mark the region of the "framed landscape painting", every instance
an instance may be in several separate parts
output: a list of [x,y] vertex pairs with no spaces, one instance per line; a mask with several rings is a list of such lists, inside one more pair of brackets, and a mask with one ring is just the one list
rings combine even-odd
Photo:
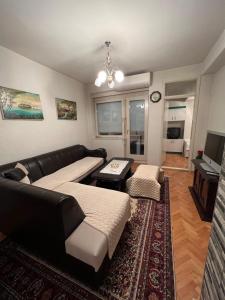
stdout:
[[10,119],[16,120],[20,119],[23,120],[27,119],[32,120],[44,120],[41,104],[40,98],[38,94],[31,93],[10,88],[0,87],[0,103],[2,115],[3,119],[11,120]]
[[63,99],[57,98],[56,99],[56,103],[58,119],[65,120],[77,120],[77,109],[76,102]]

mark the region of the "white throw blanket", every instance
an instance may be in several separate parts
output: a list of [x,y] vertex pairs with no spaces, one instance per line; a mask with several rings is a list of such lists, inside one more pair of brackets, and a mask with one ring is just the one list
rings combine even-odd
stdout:
[[158,166],[148,165],[139,165],[133,176],[128,179],[126,183],[129,195],[133,197],[144,197],[153,199],[159,201],[160,199],[160,188],[161,186],[158,181],[159,173],[160,169]]
[[104,233],[107,238],[108,244],[108,252],[109,258],[111,258],[118,243],[121,235],[123,231],[124,227],[130,216],[131,211],[130,206],[130,200],[128,195],[124,193],[92,186],[89,186],[77,183],[68,182],[54,189],[55,191],[70,195],[74,197],[77,201],[84,212],[86,216],[84,220],[87,223],[103,233]]
[[103,162],[103,158],[97,157],[86,157],[84,158],[79,160],[49,175],[45,176],[38,180],[34,182],[33,181],[33,185],[51,190],[62,184],[66,182],[74,181],[78,179],[90,171],[101,165]]
[[100,173],[113,174],[120,175],[126,166],[126,165],[130,162],[125,160],[121,160],[115,159],[117,160],[113,160],[104,167],[100,172]]

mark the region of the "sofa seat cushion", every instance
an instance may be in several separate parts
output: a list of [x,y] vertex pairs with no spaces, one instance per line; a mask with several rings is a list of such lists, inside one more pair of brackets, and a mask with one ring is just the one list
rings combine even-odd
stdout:
[[33,185],[47,189],[53,190],[55,188],[66,182],[81,180],[84,176],[86,176],[92,171],[99,167],[104,161],[104,159],[99,157],[86,157],[84,158],[79,160],[49,175],[45,176],[38,180],[33,183]]
[[80,260],[93,267],[97,273],[107,253],[107,239],[104,234],[88,224],[84,221],[79,225],[67,239],[65,242],[66,253]]
[[124,227],[130,216],[130,200],[128,194],[116,191],[101,188],[92,186],[85,185],[77,183],[68,182],[56,188],[55,191],[70,195],[76,199],[84,213],[86,217],[85,217],[84,221],[88,224],[104,234],[107,239],[107,245],[109,258],[111,258],[122,234]]

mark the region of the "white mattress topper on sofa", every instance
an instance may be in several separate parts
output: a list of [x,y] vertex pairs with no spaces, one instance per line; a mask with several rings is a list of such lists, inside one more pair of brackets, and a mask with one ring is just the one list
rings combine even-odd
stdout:
[[52,190],[58,186],[66,182],[75,181],[78,179],[82,179],[84,175],[85,175],[91,171],[89,170],[93,170],[102,165],[104,161],[104,159],[99,157],[86,157],[84,158],[79,160],[49,175],[45,176],[38,180],[34,182],[33,181],[33,185],[43,188],[49,189]]
[[92,186],[89,186],[77,183],[67,182],[53,190],[66,194],[72,195],[77,201],[84,212],[85,216],[84,222],[101,232],[106,236],[108,245],[108,252],[109,258],[111,258],[117,245],[124,228],[124,227],[130,216],[131,211],[130,206],[130,200],[129,195],[125,193]]

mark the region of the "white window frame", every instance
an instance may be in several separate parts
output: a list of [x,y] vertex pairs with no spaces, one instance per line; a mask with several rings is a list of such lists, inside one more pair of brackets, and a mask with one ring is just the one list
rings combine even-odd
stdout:
[[[118,139],[123,139],[124,135],[124,117],[125,111],[124,102],[124,98],[122,97],[108,97],[106,98],[97,99],[96,98],[94,107],[95,111],[95,124],[96,138],[106,139],[110,138],[109,139],[113,138]],[[111,103],[113,102],[121,102],[122,112],[122,118],[121,122],[122,126],[122,131],[121,135],[103,135],[99,134],[97,116],[97,104],[102,103]]]

